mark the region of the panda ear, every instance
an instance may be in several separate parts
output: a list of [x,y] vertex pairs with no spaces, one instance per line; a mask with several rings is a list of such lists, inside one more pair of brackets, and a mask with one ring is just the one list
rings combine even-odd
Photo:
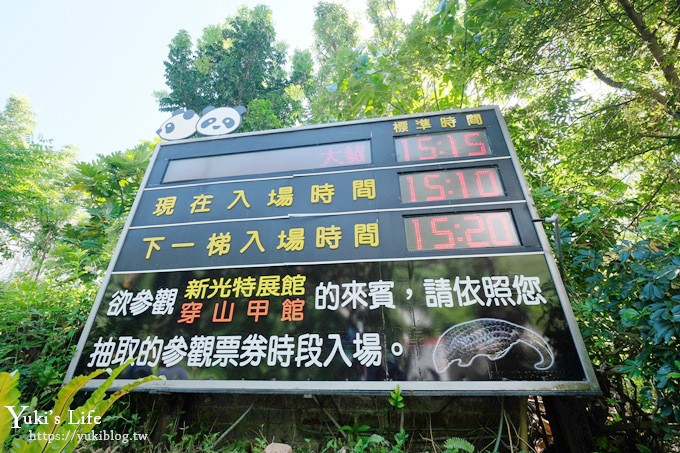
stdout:
[[235,107],[235,110],[241,115],[243,115],[247,111],[246,107],[242,106],[237,106],[239,107]]
[[215,108],[214,106],[208,106],[204,108],[202,112],[202,115],[204,115],[212,110],[216,109]]
[[192,118],[195,114],[195,111],[191,109],[183,113],[183,118],[188,120],[188,119]]
[[182,108],[179,108],[174,111],[173,110],[172,116],[174,116],[179,115],[179,114],[184,112],[186,110]]

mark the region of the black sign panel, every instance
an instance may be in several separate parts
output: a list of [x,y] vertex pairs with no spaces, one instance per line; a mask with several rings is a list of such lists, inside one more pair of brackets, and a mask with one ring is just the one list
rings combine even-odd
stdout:
[[595,393],[597,384],[558,274],[536,215],[498,109],[480,108],[159,144],[68,373],[69,377],[137,358],[123,380],[147,374],[165,375],[169,380],[149,386],[157,389],[289,392],[384,392],[398,385],[417,394],[464,394]]

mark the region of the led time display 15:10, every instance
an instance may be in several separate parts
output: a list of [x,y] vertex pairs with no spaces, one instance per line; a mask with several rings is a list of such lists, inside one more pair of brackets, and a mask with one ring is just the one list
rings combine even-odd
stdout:
[[406,241],[408,251],[422,251],[468,249],[520,246],[519,236],[510,211],[491,211],[489,212],[473,212],[454,214],[441,214],[405,217],[404,222]]
[[493,167],[473,168],[429,171],[399,174],[399,181],[402,203],[453,200],[476,198],[487,198],[503,196],[505,192],[497,168]]
[[441,133],[424,134],[413,136],[395,138],[395,146],[397,161],[402,162],[424,161],[429,160],[487,156],[491,154],[487,136],[484,130],[474,130],[472,131],[456,131]]

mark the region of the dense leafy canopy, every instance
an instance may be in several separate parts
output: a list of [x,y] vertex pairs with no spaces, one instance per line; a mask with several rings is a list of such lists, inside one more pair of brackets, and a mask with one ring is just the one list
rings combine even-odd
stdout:
[[0,112],[0,174],[2,174],[2,190],[0,190],[0,252],[6,256],[12,253],[26,253],[36,261],[36,273],[40,273],[41,265],[59,229],[71,213],[72,194],[62,182],[76,155],[68,148],[58,151],[53,150],[47,143],[34,139],[33,132],[35,124],[33,111],[27,99],[19,95],[11,95],[7,101],[4,111]]
[[305,51],[296,51],[292,59],[292,69],[289,75],[286,66],[286,44],[277,42],[271,11],[267,6],[260,5],[250,9],[242,6],[235,16],[227,18],[225,24],[207,26],[195,46],[187,32],[181,29],[170,43],[168,58],[165,62],[165,74],[168,91],[157,93],[161,111],[172,111],[178,108],[192,109],[200,114],[206,106],[246,106],[251,112],[244,122],[245,131],[295,125],[302,113],[302,103],[305,89],[309,89],[312,67],[309,53]]

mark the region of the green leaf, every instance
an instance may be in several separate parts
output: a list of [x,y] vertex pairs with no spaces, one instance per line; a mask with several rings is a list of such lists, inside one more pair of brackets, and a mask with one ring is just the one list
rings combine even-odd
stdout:
[[659,289],[651,282],[648,282],[644,287],[640,295],[642,299],[651,300],[659,299],[663,297],[663,292]]
[[[86,376],[76,376],[66,385],[61,389],[57,395],[52,412],[48,418],[48,423],[40,425],[36,431],[36,434],[45,435],[40,437],[36,442],[40,443],[43,446],[47,444],[47,437],[53,434],[62,422],[67,419],[67,413],[78,391],[91,380],[96,378],[106,371],[101,369],[93,372]],[[42,441],[39,439],[46,439]]]
[[471,453],[474,452],[475,448],[471,443],[464,439],[457,437],[453,437],[446,440],[444,444],[445,452],[448,453],[457,453],[462,451]]
[[637,317],[639,316],[639,312],[633,308],[627,308],[620,311],[621,316],[623,324],[627,327],[633,326],[633,325],[637,324]]
[[19,375],[16,371],[11,373],[4,372],[0,372],[0,447],[8,437],[14,420],[8,408],[13,407],[16,415],[20,412],[19,405],[20,394],[18,388],[18,383]]

